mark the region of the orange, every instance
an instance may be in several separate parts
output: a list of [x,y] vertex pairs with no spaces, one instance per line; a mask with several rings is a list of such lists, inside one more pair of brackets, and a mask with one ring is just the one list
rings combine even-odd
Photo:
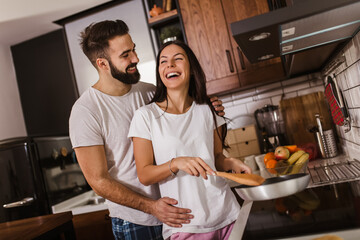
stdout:
[[277,162],[277,160],[273,159],[268,160],[265,164],[265,166],[270,173],[275,174],[277,173],[275,169]]
[[291,153],[293,153],[297,151],[298,150],[297,145],[288,145],[283,147],[287,148],[290,152]]
[[270,160],[275,160],[276,159],[275,156],[274,152],[269,152],[265,154],[264,159],[264,161],[265,165],[267,161]]

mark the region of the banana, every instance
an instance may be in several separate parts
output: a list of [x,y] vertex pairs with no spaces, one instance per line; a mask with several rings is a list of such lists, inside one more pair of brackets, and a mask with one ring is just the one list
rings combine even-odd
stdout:
[[301,156],[302,155],[306,152],[302,150],[299,150],[297,151],[291,155],[287,161],[290,164],[294,164]]
[[289,174],[295,174],[300,172],[300,171],[304,166],[304,165],[309,158],[309,154],[305,152],[305,153],[302,154],[296,161],[293,165],[292,169]]

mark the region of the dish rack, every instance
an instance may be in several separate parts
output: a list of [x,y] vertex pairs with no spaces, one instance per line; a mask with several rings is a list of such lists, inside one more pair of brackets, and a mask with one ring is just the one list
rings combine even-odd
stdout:
[[322,161],[312,164],[308,164],[307,170],[311,177],[310,183],[308,187],[314,187],[332,184],[360,180],[360,162],[356,160],[346,160],[344,161]]

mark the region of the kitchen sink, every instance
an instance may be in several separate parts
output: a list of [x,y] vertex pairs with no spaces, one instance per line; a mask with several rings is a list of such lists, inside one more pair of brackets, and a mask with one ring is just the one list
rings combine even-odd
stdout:
[[87,192],[62,202],[53,206],[52,207],[52,212],[54,213],[58,213],[62,212],[71,211],[73,215],[103,210],[107,209],[107,205],[105,203],[105,199],[100,196],[99,196],[93,191],[91,190]]

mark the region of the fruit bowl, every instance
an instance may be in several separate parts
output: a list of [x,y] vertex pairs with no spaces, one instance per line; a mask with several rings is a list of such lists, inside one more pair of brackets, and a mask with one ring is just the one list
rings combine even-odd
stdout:
[[266,171],[274,176],[290,175],[300,173],[306,173],[307,169],[307,165],[309,161],[310,160],[304,161],[306,162],[300,163],[288,164],[287,162],[283,160],[279,160],[275,167],[273,168],[265,168]]
[[285,160],[279,160],[275,167],[271,168],[264,167],[259,170],[253,171],[254,174],[256,174],[260,175],[265,178],[277,177],[278,176],[290,175],[300,173],[307,173],[307,167],[309,160],[306,161],[301,163],[288,164]]

